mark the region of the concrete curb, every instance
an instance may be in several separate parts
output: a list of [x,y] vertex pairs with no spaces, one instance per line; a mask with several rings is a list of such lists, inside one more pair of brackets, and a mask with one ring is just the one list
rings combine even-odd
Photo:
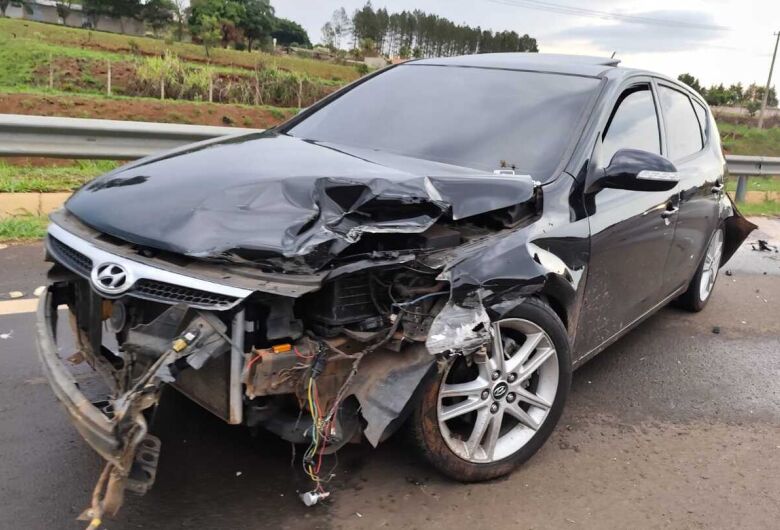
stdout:
[[0,219],[22,215],[46,215],[61,207],[71,194],[70,192],[47,193],[0,193]]

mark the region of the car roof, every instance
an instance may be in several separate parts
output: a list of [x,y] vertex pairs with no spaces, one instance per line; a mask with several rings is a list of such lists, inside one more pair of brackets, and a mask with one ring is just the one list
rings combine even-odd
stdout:
[[425,59],[411,61],[406,64],[424,65],[494,68],[513,70],[525,70],[576,75],[599,76],[607,70],[614,70],[620,61],[619,59],[591,56],[517,52],[513,53],[494,53]]
[[692,89],[679,81],[662,74],[642,69],[619,67],[620,59],[605,57],[579,55],[549,54],[530,52],[512,52],[508,53],[493,53],[413,60],[402,64],[469,67],[541,72],[607,78],[619,80],[634,75],[648,75],[663,80],[687,91],[703,102],[703,98]]

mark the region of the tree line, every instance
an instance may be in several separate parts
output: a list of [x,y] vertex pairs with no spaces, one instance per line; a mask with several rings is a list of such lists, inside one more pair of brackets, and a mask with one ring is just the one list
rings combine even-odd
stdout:
[[[232,45],[238,49],[252,50],[255,45],[266,46],[275,38],[278,45],[312,47],[307,33],[301,25],[293,21],[275,16],[275,11],[269,0],[166,0],[57,0],[55,5],[59,15],[65,22],[74,10],[74,4],[80,4],[84,15],[92,28],[100,29],[101,16],[120,20],[131,19],[143,21],[157,34],[173,25],[175,38],[182,40],[186,28],[196,42],[202,43],[208,48],[219,45],[225,47]],[[30,14],[34,8],[33,2],[22,0],[0,0],[0,14],[5,15],[7,7],[12,4],[19,4]]]
[[345,45],[365,53],[373,52],[391,56],[399,56],[403,58],[416,57],[447,56],[496,52],[538,52],[537,40],[526,34],[520,35],[514,31],[494,32],[488,29],[457,24],[446,18],[419,10],[390,13],[384,8],[374,9],[369,0],[361,9],[355,11],[352,16],[348,16],[344,8],[337,9],[330,20],[322,28],[323,43],[331,48],[338,49]]
[[305,30],[296,22],[275,16],[275,11],[269,0],[191,0],[187,15],[189,27],[194,39],[203,43],[207,49],[212,45],[218,44],[225,48],[232,43],[238,49],[252,50],[254,44],[265,45],[273,38],[282,46],[296,46],[310,47],[311,43]]
[[[733,84],[727,87],[722,83],[708,87],[703,86],[697,78],[687,72],[678,76],[678,80],[684,83],[702,95],[708,104],[712,106],[736,106],[745,107],[752,116],[760,108],[764,93],[765,87],[752,83],[745,88],[741,83]],[[767,106],[775,107],[779,104],[775,87],[770,87]]]

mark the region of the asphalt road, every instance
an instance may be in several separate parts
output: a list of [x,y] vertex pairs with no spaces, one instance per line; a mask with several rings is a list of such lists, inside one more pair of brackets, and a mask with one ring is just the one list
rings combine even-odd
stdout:
[[[752,251],[746,244],[721,274],[709,307],[697,315],[666,308],[576,372],[567,408],[559,427],[539,454],[508,478],[484,484],[464,485],[445,480],[417,458],[401,436],[374,450],[361,444],[341,452],[329,502],[313,508],[304,507],[295,493],[309,486],[296,466],[291,468],[291,447],[265,434],[253,438],[245,428],[228,426],[171,392],[163,402],[154,429],[164,444],[155,488],[143,498],[129,495],[118,519],[105,522],[108,529],[155,528],[472,528],[777,528],[780,517],[780,253]],[[102,464],[69,424],[39,370],[33,344],[33,314],[0,314],[0,341],[0,528],[83,528],[74,518],[86,507]],[[17,290],[27,297],[44,281],[39,244],[0,249],[0,299]],[[765,233],[750,237],[780,241],[780,222],[760,222]]]

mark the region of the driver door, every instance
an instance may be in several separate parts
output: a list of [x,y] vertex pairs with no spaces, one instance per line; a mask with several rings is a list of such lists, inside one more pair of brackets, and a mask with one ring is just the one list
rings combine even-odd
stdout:
[[[662,289],[665,264],[673,241],[678,200],[676,191],[648,192],[613,189],[603,189],[586,199],[593,205],[589,219],[591,235],[591,248],[582,313],[579,319],[575,350],[584,356],[603,345],[658,304]],[[660,124],[660,116],[652,83],[649,79],[633,82],[622,91],[611,111],[593,157],[594,162],[600,168],[606,167],[618,149],[630,148],[663,155],[664,147]]]

